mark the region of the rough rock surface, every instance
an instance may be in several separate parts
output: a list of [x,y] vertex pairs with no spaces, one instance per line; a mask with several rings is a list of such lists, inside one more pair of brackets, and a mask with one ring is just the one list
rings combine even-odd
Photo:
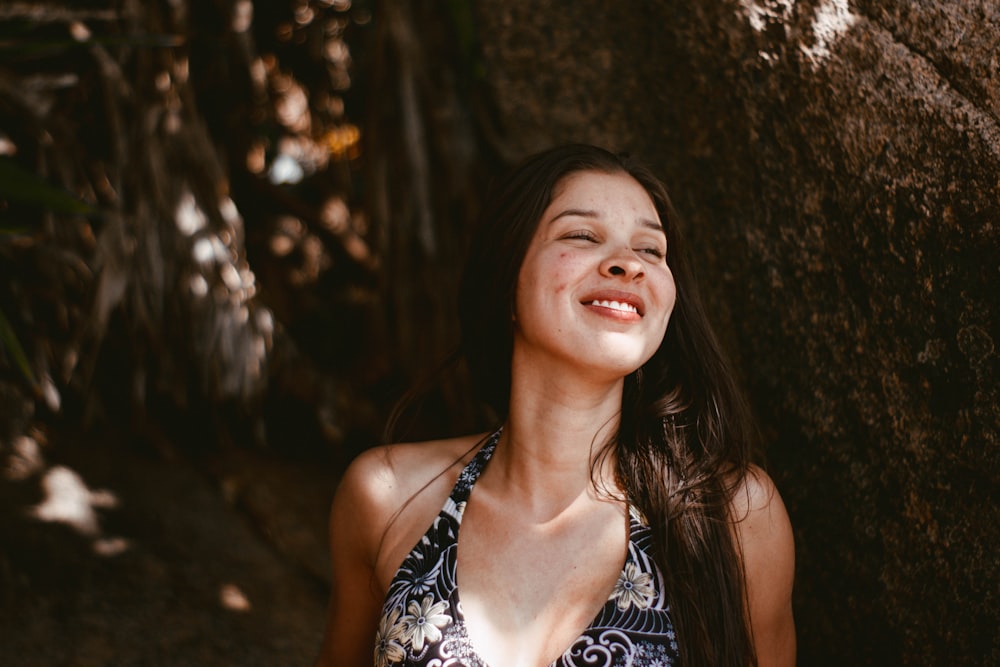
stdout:
[[715,0],[703,2],[596,3],[514,3],[485,0],[476,4],[477,27],[498,125],[491,130],[511,158],[568,139],[596,142],[640,154],[665,177],[683,216],[704,289],[750,390],[768,439],[770,463],[795,523],[798,554],[796,604],[801,664],[979,664],[1000,662],[1000,566],[1000,472],[998,371],[1000,228],[1000,9],[990,0],[957,3],[908,0]]

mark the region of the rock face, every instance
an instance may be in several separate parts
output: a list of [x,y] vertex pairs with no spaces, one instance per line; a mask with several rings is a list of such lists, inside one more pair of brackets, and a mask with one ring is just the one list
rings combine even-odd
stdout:
[[1000,6],[990,0],[957,3],[908,0],[766,0],[618,3],[514,3],[484,0],[476,4],[477,28],[497,125],[490,132],[510,157],[568,140],[595,142],[643,156],[665,178],[683,217],[704,288],[725,338],[738,362],[768,437],[770,463],[796,526],[798,564],[796,600],[801,665],[983,664],[1000,660],[997,546],[1000,542],[1000,451],[997,440],[1000,234]]

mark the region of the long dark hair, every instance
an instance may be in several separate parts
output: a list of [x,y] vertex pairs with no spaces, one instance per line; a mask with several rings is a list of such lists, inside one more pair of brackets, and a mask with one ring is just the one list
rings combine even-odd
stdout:
[[650,360],[626,378],[619,429],[597,458],[615,453],[617,481],[628,500],[643,513],[654,534],[654,555],[665,577],[683,665],[743,666],[756,664],[746,609],[746,595],[739,546],[733,533],[730,501],[749,467],[754,438],[745,404],[706,317],[686,258],[676,216],[664,186],[648,169],[629,158],[587,145],[566,145],[530,157],[496,183],[486,197],[459,292],[459,315],[462,333],[461,351],[477,395],[503,422],[509,409],[515,290],[521,265],[539,222],[559,182],[570,174],[583,171],[628,174],[642,185],[654,203],[668,239],[667,263],[673,274],[677,290],[676,303],[664,339]]

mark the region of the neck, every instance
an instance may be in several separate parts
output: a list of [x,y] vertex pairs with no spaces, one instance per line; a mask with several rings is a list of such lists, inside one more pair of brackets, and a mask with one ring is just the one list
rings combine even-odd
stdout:
[[542,512],[566,506],[582,496],[597,497],[604,491],[618,491],[614,479],[614,455],[603,457],[600,467],[594,468],[596,458],[618,427],[624,379],[620,378],[602,381],[542,368],[514,364],[512,380],[511,403],[502,443],[491,465],[498,483],[508,484],[517,489],[519,495]]

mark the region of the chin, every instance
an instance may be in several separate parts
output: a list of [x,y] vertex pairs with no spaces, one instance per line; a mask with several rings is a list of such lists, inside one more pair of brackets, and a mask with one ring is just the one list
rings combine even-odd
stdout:
[[606,364],[600,364],[607,368],[609,374],[617,379],[625,377],[642,367],[650,357],[641,355],[631,355],[628,357],[618,357],[614,359],[609,359]]

